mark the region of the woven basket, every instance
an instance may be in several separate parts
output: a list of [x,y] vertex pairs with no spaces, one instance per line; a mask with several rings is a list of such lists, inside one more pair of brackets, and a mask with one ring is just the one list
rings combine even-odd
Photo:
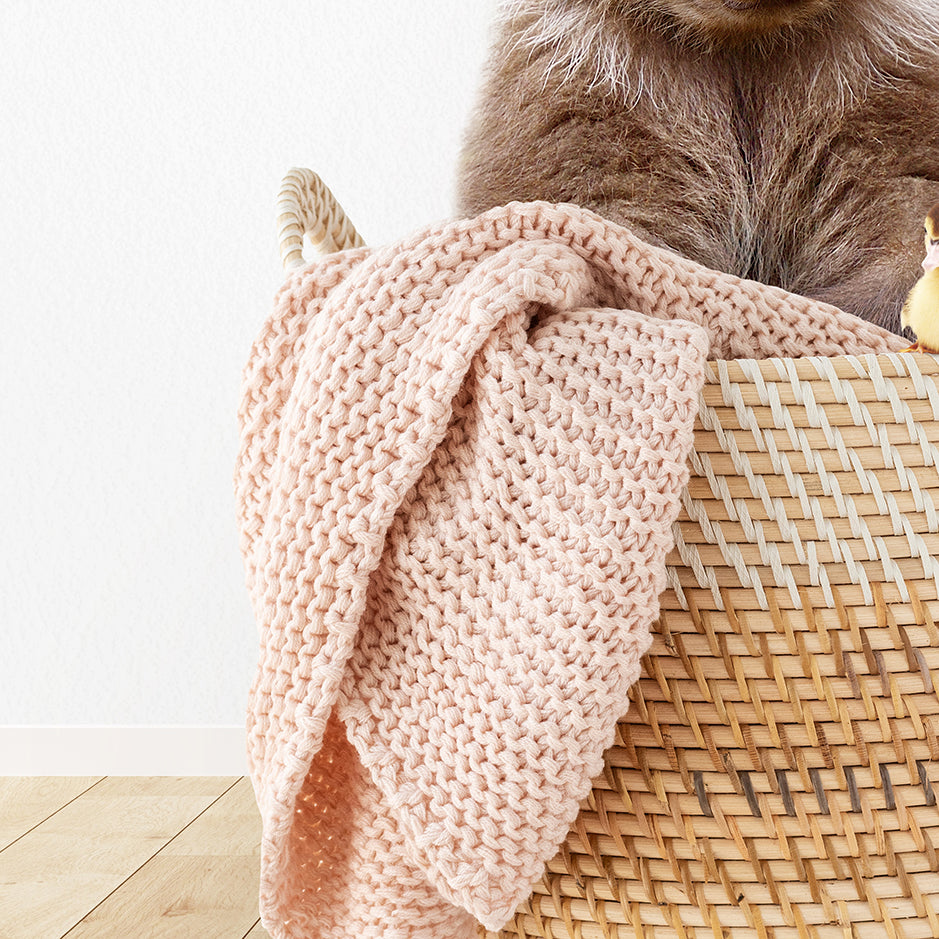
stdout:
[[[714,361],[702,395],[691,465],[653,643],[614,743],[566,841],[500,939],[862,939],[939,937],[939,628],[939,363],[930,355]],[[302,231],[310,231],[330,249],[362,243],[314,173],[294,170],[285,180],[278,211],[293,240],[282,241],[286,266],[301,264]]]

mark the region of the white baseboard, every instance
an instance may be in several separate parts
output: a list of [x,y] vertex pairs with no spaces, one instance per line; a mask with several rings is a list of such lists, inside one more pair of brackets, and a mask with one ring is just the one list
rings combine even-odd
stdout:
[[0,726],[0,776],[100,775],[169,776],[238,776],[247,774],[245,731],[244,726]]

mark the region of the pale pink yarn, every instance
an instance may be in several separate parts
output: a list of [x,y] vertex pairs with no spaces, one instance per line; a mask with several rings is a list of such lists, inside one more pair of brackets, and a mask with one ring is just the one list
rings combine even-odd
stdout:
[[247,577],[261,636],[259,668],[250,696],[248,735],[251,772],[264,826],[260,901],[263,923],[275,939],[471,939],[477,919],[493,930],[509,919],[567,833],[628,702],[665,582],[664,564],[684,482],[705,358],[883,352],[903,342],[873,326],[799,297],[702,268],[653,247],[584,209],[535,203],[498,208],[476,219],[440,225],[382,251],[355,250],[327,257],[290,277],[256,343],[245,371],[241,453],[236,482]]

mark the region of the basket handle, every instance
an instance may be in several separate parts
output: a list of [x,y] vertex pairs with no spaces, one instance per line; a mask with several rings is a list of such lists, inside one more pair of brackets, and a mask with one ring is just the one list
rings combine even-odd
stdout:
[[309,169],[293,168],[287,173],[282,182],[276,208],[279,241],[282,261],[285,270],[289,272],[305,263],[302,252],[304,234],[308,234],[316,250],[322,255],[364,245],[364,241],[354,227],[333,194],[316,173]]

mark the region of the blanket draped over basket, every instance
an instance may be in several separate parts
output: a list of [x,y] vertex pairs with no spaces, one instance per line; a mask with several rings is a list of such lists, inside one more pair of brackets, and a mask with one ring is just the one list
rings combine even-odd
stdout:
[[562,842],[601,764],[649,643],[687,468],[706,359],[873,353],[896,349],[903,340],[831,307],[705,268],[642,242],[622,228],[578,207],[512,203],[473,219],[438,225],[383,250],[353,249],[314,262],[289,277],[251,352],[240,413],[242,445],[236,479],[243,555],[261,642],[248,716],[249,762],[263,823],[260,905],[264,925],[275,939],[462,939],[504,925]]

